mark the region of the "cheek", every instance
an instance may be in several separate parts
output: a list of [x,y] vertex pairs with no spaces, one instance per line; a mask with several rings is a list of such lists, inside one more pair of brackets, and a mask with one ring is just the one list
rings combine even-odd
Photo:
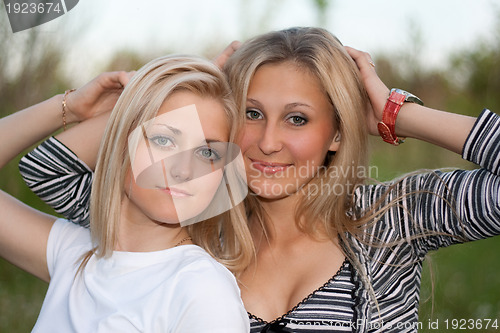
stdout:
[[330,146],[331,141],[333,138],[333,131],[326,128],[317,128],[288,138],[287,148],[293,156],[295,156],[300,164],[310,162],[317,166],[322,165]]
[[[146,168],[152,165],[152,162],[150,153],[146,146],[145,142],[142,138],[134,152],[134,154],[129,154],[134,157],[130,160],[131,165],[132,173],[136,179]],[[131,175],[127,174],[128,178]]]
[[258,142],[259,135],[260,131],[258,130],[257,126],[250,126],[246,125],[244,129],[237,139],[236,142],[240,148],[242,152],[243,153],[249,149],[252,145],[256,145]]
[[192,185],[195,187],[199,197],[206,199],[209,201],[211,201],[220,185],[222,180],[222,170],[217,170],[213,172],[198,178],[192,181],[193,183]]

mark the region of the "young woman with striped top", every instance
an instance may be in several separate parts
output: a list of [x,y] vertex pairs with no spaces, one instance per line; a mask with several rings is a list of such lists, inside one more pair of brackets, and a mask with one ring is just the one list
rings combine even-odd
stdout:
[[[378,78],[369,54],[345,47],[326,30],[314,28],[293,28],[261,35],[244,43],[228,59],[224,66],[241,114],[247,117],[242,133],[237,139],[244,157],[250,193],[246,200],[248,221],[257,253],[255,259],[238,278],[243,300],[250,317],[252,332],[414,332],[417,320],[422,263],[427,252],[453,244],[489,237],[500,233],[499,179],[500,118],[486,109],[477,119],[436,110],[419,105],[416,97],[400,90],[390,91]],[[62,137],[50,139],[21,160],[20,167],[26,182],[37,194],[63,214],[81,224],[87,224],[88,202],[92,172],[78,156],[64,146],[72,138]],[[387,142],[400,143],[399,137],[410,137],[430,142],[460,154],[482,168],[473,171],[429,172],[412,175],[388,183],[373,185],[367,183],[367,136],[380,134]]]

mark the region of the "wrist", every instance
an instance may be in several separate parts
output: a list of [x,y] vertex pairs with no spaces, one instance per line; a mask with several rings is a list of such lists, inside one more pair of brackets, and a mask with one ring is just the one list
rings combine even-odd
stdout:
[[71,90],[66,90],[63,96],[61,103],[61,108],[63,129],[66,130],[67,125],[71,123],[76,122],[77,120],[72,111],[71,102],[70,102],[72,94],[76,89],[69,89]]
[[423,105],[423,102],[416,96],[400,89],[391,89],[383,110],[382,120],[377,124],[378,131],[383,140],[386,142],[396,146],[404,142],[405,138],[396,134],[396,121],[404,103],[413,103]]

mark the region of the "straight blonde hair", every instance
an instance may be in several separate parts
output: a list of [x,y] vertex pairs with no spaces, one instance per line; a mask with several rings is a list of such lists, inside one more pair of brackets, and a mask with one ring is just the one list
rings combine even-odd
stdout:
[[[180,90],[186,90],[203,97],[210,97],[220,101],[226,111],[228,126],[230,130],[230,141],[234,140],[242,124],[237,115],[234,101],[223,73],[212,63],[202,58],[187,56],[166,56],[151,61],[138,71],[127,85],[116,104],[111,115],[101,143],[92,188],[90,207],[90,218],[91,234],[95,249],[86,255],[80,268],[85,266],[92,253],[98,257],[109,257],[116,247],[118,226],[121,213],[121,203],[124,195],[125,177],[130,167],[130,157],[128,151],[128,137],[132,130],[156,116],[161,105],[173,93]],[[241,204],[226,213],[202,222],[187,226],[187,231],[194,243],[200,246],[234,273],[238,274],[246,267],[253,257],[254,249],[246,221],[243,205]]]

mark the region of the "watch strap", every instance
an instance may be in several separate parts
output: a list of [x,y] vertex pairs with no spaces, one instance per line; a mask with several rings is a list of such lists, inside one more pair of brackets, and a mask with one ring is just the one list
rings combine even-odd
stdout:
[[385,142],[392,144],[396,146],[404,142],[406,138],[402,137],[398,137],[395,133],[395,124],[397,116],[401,108],[405,101],[407,96],[398,92],[397,90],[393,89],[390,93],[383,110],[382,121],[378,123],[378,130],[380,135]]

